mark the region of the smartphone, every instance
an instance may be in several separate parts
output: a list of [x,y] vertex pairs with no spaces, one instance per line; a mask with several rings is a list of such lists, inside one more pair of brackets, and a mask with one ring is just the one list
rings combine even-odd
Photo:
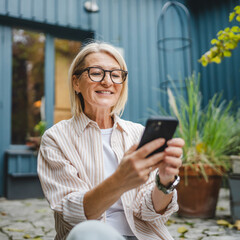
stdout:
[[160,116],[156,117],[152,117],[147,120],[146,127],[143,134],[138,147],[139,148],[146,144],[147,143],[158,138],[164,138],[166,141],[164,145],[147,156],[148,157],[156,153],[164,151],[164,150],[167,146],[166,142],[172,138],[175,132],[178,125],[178,119],[173,117],[165,116]]

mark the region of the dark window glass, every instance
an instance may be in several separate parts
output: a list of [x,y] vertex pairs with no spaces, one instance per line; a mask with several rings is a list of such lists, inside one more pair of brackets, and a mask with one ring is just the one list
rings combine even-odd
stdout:
[[12,123],[11,144],[25,144],[29,136],[36,136],[37,134],[34,130],[35,125],[41,120],[41,107],[44,94],[44,52],[45,38],[44,34],[20,29],[13,29],[12,36],[12,43],[13,41],[12,50]]

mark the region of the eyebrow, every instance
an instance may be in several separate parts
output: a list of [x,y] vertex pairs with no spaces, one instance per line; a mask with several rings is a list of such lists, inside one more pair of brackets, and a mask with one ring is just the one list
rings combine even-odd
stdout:
[[[116,69],[121,70],[120,66],[116,67],[109,67],[108,70],[112,70]],[[88,67],[98,67],[102,69],[106,69],[106,68],[99,65],[95,65],[91,66]]]

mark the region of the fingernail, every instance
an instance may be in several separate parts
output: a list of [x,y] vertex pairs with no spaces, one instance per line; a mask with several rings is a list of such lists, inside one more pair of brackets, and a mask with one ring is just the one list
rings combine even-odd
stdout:
[[164,138],[160,138],[159,140],[159,144],[160,142],[161,144],[165,142],[165,139]]

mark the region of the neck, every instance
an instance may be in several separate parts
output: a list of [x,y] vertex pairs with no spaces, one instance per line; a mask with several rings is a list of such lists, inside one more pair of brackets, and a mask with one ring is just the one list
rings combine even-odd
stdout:
[[114,127],[113,126],[113,119],[110,114],[110,111],[102,111],[90,112],[84,111],[85,115],[89,118],[97,123],[100,129],[105,129]]

